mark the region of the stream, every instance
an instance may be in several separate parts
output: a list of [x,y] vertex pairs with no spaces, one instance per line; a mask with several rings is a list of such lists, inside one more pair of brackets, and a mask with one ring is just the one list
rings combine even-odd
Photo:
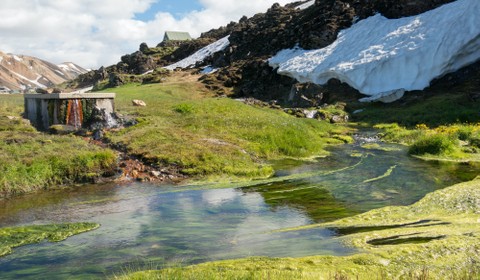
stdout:
[[192,186],[170,186],[141,183],[82,186],[28,195],[0,202],[0,227],[36,224],[87,221],[102,224],[99,229],[71,237],[64,241],[56,243],[47,242],[15,248],[12,254],[0,259],[0,279],[99,279],[129,271],[160,268],[171,265],[185,265],[209,261],[253,256],[294,257],[314,255],[348,255],[357,252],[339,242],[334,231],[323,228],[278,233],[275,230],[334,220],[388,205],[407,205],[419,200],[427,193],[476,177],[480,166],[469,164],[427,162],[409,157],[404,146],[381,143],[359,138],[356,144],[332,147],[330,156],[310,162],[287,160],[275,162],[277,172],[274,179],[227,188],[218,188],[214,185]]

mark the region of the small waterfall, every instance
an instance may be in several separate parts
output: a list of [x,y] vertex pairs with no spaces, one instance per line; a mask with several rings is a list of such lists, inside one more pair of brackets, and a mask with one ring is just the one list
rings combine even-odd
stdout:
[[116,119],[112,117],[112,115],[108,113],[105,113],[106,127],[107,128],[111,128],[118,127],[119,125]]
[[306,116],[306,118],[312,119],[315,118],[316,114],[317,116],[317,110],[304,110],[304,112]]
[[82,127],[83,119],[82,103],[77,99],[72,99],[74,100],[69,100],[67,104],[66,123],[67,125],[71,125],[77,129]]

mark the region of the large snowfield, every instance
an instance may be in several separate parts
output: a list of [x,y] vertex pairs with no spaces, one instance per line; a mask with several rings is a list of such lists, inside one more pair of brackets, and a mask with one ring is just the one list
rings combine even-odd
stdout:
[[196,62],[202,62],[208,57],[212,55],[217,52],[221,51],[228,47],[230,43],[228,39],[229,35],[199,50],[190,56],[186,58],[168,66],[164,67],[169,70],[173,70],[177,68],[187,68],[191,66],[195,66]]
[[298,48],[283,50],[269,60],[270,67],[278,68],[278,74],[290,76],[301,82],[311,82],[323,85],[333,78],[345,82],[363,94],[370,96],[360,101],[376,101],[391,102],[402,97],[404,91],[421,90],[429,86],[432,80],[459,69],[480,59],[480,0],[458,0],[417,16],[395,19],[388,19],[379,14],[358,22],[351,27],[340,32],[336,41],[326,48],[315,50],[305,50]]

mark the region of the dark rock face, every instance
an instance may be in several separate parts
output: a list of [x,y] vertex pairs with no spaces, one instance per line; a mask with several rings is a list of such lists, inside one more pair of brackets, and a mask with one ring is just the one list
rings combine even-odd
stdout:
[[327,97],[324,91],[323,87],[312,83],[297,83],[292,86],[288,98],[288,103],[295,107],[304,107],[302,108],[311,107],[316,107],[324,104],[327,99]]
[[156,65],[152,57],[149,56],[140,51],[138,51],[134,53],[129,55],[125,55],[121,57],[121,62],[122,62],[128,66],[127,70],[126,68],[128,74],[141,74],[146,72],[155,67]]

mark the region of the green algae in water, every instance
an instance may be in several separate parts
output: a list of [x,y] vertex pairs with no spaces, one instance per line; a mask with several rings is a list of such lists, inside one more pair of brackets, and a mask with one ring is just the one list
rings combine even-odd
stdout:
[[[398,165],[395,165],[391,167],[382,175],[371,179],[364,180],[363,183],[368,183],[383,179],[391,175],[393,171],[397,166]],[[396,191],[394,191],[394,193],[399,193]]]
[[65,224],[37,225],[18,227],[0,228],[0,257],[12,253],[13,248],[36,243],[46,240],[50,242],[57,242],[62,241],[73,235],[93,230],[99,227],[99,225],[95,223],[69,223]]

